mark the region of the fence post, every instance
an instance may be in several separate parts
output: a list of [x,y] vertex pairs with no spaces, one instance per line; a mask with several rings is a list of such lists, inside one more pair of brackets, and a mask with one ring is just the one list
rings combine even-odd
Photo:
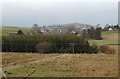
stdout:
[[72,44],[73,52],[73,74],[74,72],[74,43]]

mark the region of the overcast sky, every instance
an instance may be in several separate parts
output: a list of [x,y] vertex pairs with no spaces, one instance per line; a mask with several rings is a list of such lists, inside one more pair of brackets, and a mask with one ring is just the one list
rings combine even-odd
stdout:
[[2,3],[2,25],[15,26],[27,27],[31,27],[34,24],[44,25],[59,24],[73,23],[75,22],[89,24],[95,25],[100,24],[103,26],[106,24],[117,24],[118,22],[118,0],[3,0]]

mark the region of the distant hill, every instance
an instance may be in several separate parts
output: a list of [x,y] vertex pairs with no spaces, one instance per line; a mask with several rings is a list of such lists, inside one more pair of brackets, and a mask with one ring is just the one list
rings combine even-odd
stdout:
[[61,26],[65,27],[69,27],[82,28],[80,29],[85,28],[89,29],[91,27],[96,27],[94,26],[89,24],[77,23],[70,23],[68,24],[61,24],[49,25],[47,26],[52,26],[56,27]]
[[30,32],[30,28],[22,27],[10,26],[2,26],[2,34],[4,34],[4,35],[10,32],[17,32],[18,30],[22,30],[24,32],[22,33],[26,33]]
[[90,29],[92,27],[97,28],[94,26],[89,24],[75,23],[70,23],[68,24],[59,24],[51,25],[47,25],[47,28],[53,29],[62,30],[62,32],[68,33],[66,32],[70,31],[75,31],[79,33],[80,32],[84,29]]
[[88,24],[76,23],[72,23],[64,25],[67,27],[72,27],[82,29],[84,28],[89,29],[92,27],[96,27],[95,26]]
[[88,24],[76,23],[70,23],[68,24],[61,24],[49,25],[48,24],[48,28],[49,26],[54,27],[66,27],[64,28],[68,27],[72,27],[81,29],[85,28],[86,29],[90,29],[92,27],[96,28],[94,27],[96,26]]

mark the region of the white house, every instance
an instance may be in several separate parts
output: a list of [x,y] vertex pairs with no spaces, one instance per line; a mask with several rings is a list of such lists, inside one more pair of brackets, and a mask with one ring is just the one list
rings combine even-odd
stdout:
[[107,30],[111,31],[114,29],[110,28]]

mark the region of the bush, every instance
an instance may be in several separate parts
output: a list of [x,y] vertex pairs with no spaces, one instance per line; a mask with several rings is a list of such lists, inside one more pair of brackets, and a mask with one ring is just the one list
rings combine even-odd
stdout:
[[103,45],[99,47],[99,50],[104,53],[107,54],[115,54],[116,50],[106,45]]
[[52,44],[49,42],[41,42],[37,44],[36,47],[35,47],[37,52],[40,53],[49,53],[51,50]]
[[23,34],[22,30],[18,30],[17,34],[19,35],[23,35]]
[[90,53],[97,53],[98,51],[98,47],[97,43],[93,41],[91,46]]

